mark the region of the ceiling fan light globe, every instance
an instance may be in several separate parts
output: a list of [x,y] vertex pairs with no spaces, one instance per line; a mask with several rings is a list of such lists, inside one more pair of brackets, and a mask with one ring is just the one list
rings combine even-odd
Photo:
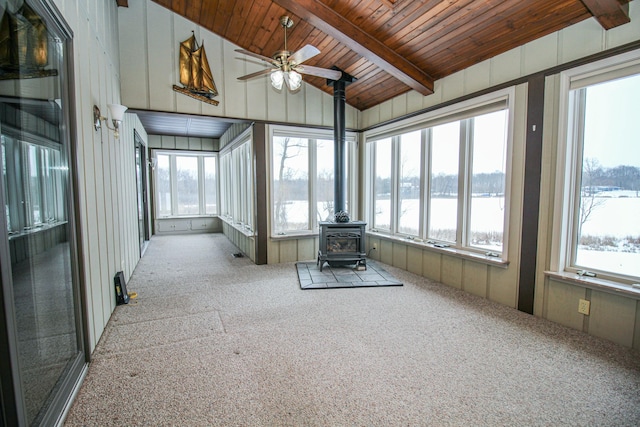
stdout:
[[302,75],[295,71],[290,71],[288,74],[288,80],[287,82],[290,89],[290,90],[294,91],[300,88],[302,81]]
[[284,73],[280,70],[274,70],[270,75],[271,83],[273,87],[277,90],[281,90],[283,86],[284,78]]

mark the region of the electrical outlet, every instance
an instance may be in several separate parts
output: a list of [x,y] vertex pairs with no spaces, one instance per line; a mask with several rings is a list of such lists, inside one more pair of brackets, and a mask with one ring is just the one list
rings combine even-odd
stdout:
[[590,313],[590,301],[582,299],[580,299],[579,302],[578,308],[578,312],[585,315],[589,315]]

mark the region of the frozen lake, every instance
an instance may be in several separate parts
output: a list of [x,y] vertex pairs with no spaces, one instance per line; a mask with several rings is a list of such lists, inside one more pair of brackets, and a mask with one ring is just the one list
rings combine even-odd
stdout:
[[[623,240],[630,237],[640,240],[640,197],[597,197],[602,203],[592,213],[582,229],[583,235],[602,237],[608,236]],[[640,249],[637,245],[624,248],[610,247],[605,251],[580,246],[577,256],[577,264],[633,276],[640,276]],[[474,232],[502,233],[504,214],[504,197],[473,197],[472,202],[472,228]],[[431,226],[432,230],[443,229],[453,229],[457,215],[457,200],[449,198],[433,198],[431,209]],[[308,203],[301,201],[295,201],[286,205],[289,224],[298,224],[289,229],[307,229]],[[414,224],[416,228],[419,220],[419,199],[408,199],[403,201],[402,225]],[[378,206],[377,219],[389,218],[389,203],[383,201]],[[317,207],[325,220],[326,215],[321,202]],[[500,250],[500,246],[483,245],[487,249]]]

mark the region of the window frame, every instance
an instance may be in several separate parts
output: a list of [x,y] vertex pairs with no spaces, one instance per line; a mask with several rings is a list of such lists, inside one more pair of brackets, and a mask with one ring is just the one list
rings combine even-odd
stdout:
[[[437,250],[452,251],[486,257],[491,260],[507,263],[509,250],[508,246],[514,124],[515,87],[509,87],[501,90],[435,110],[366,132],[364,138],[366,146],[365,155],[365,193],[366,219],[369,225],[368,231],[389,237],[431,246]],[[473,124],[474,117],[501,110],[506,111],[504,201],[502,251],[497,251],[471,245],[470,240],[471,191],[472,169],[473,128],[468,128],[468,124]],[[460,146],[458,156],[456,241],[452,242],[430,238],[429,227],[432,201],[431,186],[432,129],[436,126],[450,123],[460,121]],[[416,130],[421,130],[421,158],[419,232],[415,234],[399,232],[399,220],[398,216],[399,202],[399,176],[400,142],[403,135]],[[386,230],[376,228],[374,220],[374,179],[376,174],[372,167],[375,163],[375,147],[371,144],[390,137],[392,141],[391,171],[392,185],[391,228]]]
[[[152,153],[153,162],[157,165],[157,156],[169,156],[169,179],[171,199],[171,213],[168,215],[159,215],[160,210],[158,192],[158,173],[154,169],[154,202],[157,219],[169,219],[203,217],[214,217],[219,215],[220,209],[220,181],[218,172],[219,166],[218,152],[207,152],[185,151],[155,149]],[[198,176],[198,213],[178,214],[178,208],[177,185],[177,157],[193,157],[197,158]],[[216,213],[206,213],[205,186],[205,157],[210,158],[215,158],[216,178]]]
[[[272,238],[286,238],[317,235],[319,223],[316,213],[317,205],[317,140],[334,140],[334,134],[332,129],[322,129],[277,125],[269,125],[268,130],[268,141],[269,205],[270,234]],[[308,140],[308,193],[309,197],[308,210],[308,220],[307,229],[275,231],[275,222],[273,217],[274,207],[274,173],[273,169],[274,137],[283,137],[302,138]],[[346,132],[345,139],[348,160],[347,169],[347,192],[346,196],[349,216],[353,219],[358,218],[357,200],[358,164],[358,141],[357,134],[353,132]]]
[[553,225],[553,239],[551,243],[550,274],[578,276],[597,282],[598,286],[609,287],[616,291],[630,289],[626,287],[638,282],[640,278],[601,269],[574,265],[577,242],[577,225],[579,221],[580,209],[581,176],[583,164],[583,136],[584,120],[579,118],[584,116],[579,110],[585,107],[584,100],[578,100],[583,92],[578,90],[600,83],[605,83],[621,77],[640,74],[640,51],[634,51],[567,70],[560,73],[559,94],[559,113],[556,173]]
[[219,216],[239,230],[248,235],[255,233],[254,191],[253,135],[251,126],[231,143],[224,147],[219,154],[219,175],[220,203]]

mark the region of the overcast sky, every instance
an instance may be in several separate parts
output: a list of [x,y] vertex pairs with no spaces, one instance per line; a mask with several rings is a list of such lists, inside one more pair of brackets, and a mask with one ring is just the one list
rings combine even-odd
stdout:
[[597,159],[601,166],[608,168],[623,165],[640,167],[640,74],[630,77],[624,78],[590,87],[587,90],[587,100],[584,157]]

